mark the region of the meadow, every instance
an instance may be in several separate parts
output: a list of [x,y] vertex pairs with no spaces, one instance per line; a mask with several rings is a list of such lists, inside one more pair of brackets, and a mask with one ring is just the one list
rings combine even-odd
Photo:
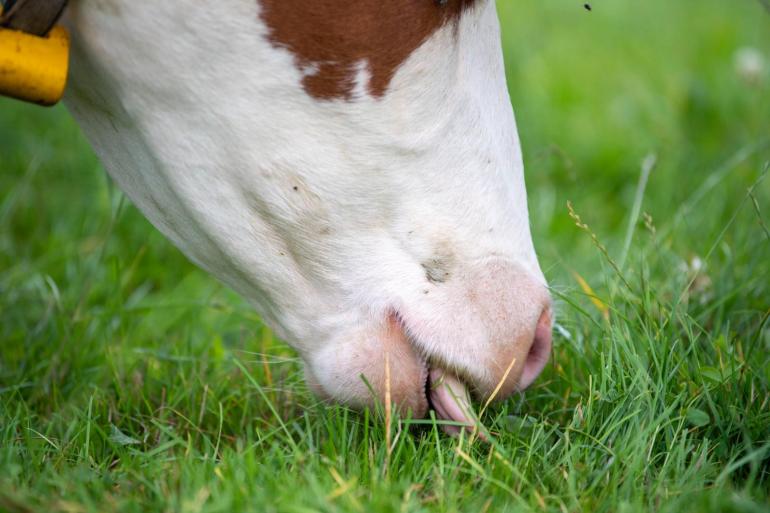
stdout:
[[434,423],[385,425],[378,414],[322,404],[307,391],[295,353],[274,336],[242,299],[193,266],[143,218],[110,181],[63,105],[48,110],[0,99],[0,511],[15,512],[415,512],[551,511],[556,512],[770,512],[770,107],[770,12],[757,0],[592,1],[590,12],[580,1],[499,0],[506,66],[523,148],[534,242],[557,304],[553,360],[531,389],[486,411],[482,420],[494,435],[488,444],[445,436]]

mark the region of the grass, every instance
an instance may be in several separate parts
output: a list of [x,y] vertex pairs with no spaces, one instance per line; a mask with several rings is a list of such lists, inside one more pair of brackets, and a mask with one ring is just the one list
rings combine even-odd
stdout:
[[[306,390],[295,354],[276,339],[242,300],[196,269],[165,241],[107,180],[94,155],[62,107],[46,110],[0,100],[0,511],[180,511],[184,512],[289,511],[553,511],[638,512],[770,511],[770,176],[770,74],[750,77],[735,71],[735,52],[748,45],[770,54],[770,19],[759,2],[710,0],[694,2],[593,2],[590,13],[577,2],[521,0],[501,2],[506,62],[524,148],[535,242],[558,304],[554,359],[532,390],[487,410],[484,421],[497,435],[490,445],[446,437],[430,424],[410,429],[384,424],[376,414],[320,405]],[[642,181],[641,162],[648,154],[648,178]]]

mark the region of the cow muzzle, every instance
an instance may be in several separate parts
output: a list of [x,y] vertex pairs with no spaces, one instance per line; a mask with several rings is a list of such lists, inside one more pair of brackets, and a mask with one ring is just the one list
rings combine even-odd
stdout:
[[491,259],[456,274],[450,279],[430,289],[422,288],[412,298],[407,294],[397,307],[386,312],[382,320],[325,346],[323,350],[307,356],[306,374],[311,388],[322,397],[357,407],[370,406],[389,397],[403,413],[422,419],[432,407],[439,419],[451,421],[446,430],[455,433],[464,426],[473,426],[476,420],[470,403],[474,399],[484,403],[505,398],[528,387],[544,369],[551,351],[552,310],[550,297],[543,281],[517,264],[501,259]]

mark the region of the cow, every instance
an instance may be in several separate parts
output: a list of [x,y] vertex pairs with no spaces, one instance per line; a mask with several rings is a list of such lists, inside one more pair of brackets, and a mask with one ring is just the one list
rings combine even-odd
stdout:
[[62,19],[72,35],[71,65],[65,103],[112,178],[153,224],[193,262],[244,296],[274,331],[299,353],[309,388],[323,399],[363,409],[389,398],[404,414],[423,419],[431,408],[455,431],[475,421],[467,406],[470,395],[481,401],[505,398],[528,387],[543,369],[551,351],[552,301],[531,238],[520,144],[506,83],[496,7],[493,0],[223,0],[213,3],[136,0],[80,0],[69,5]]

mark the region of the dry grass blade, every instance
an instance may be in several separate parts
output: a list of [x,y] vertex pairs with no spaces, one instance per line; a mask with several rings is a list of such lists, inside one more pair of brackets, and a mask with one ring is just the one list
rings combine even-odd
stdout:
[[500,390],[507,379],[511,371],[517,360],[514,356],[507,368],[502,377],[480,411],[479,416],[483,414],[491,403],[499,393]]
[[589,298],[591,302],[601,313],[605,319],[609,319],[609,306],[601,300],[595,293],[592,288],[588,283],[581,275],[574,271],[572,273],[582,290]]
[[506,381],[515,364],[517,359],[514,357],[509,364],[502,377],[497,384],[495,388],[488,398],[479,412],[472,432],[470,438],[471,443],[478,437],[485,441],[489,441],[489,435],[481,432],[482,425],[480,419],[491,403],[492,403],[499,393],[503,385]]
[[383,475],[387,475],[392,451],[391,437],[392,419],[391,386],[391,377],[389,352],[385,351],[385,406],[385,431],[386,454]]

